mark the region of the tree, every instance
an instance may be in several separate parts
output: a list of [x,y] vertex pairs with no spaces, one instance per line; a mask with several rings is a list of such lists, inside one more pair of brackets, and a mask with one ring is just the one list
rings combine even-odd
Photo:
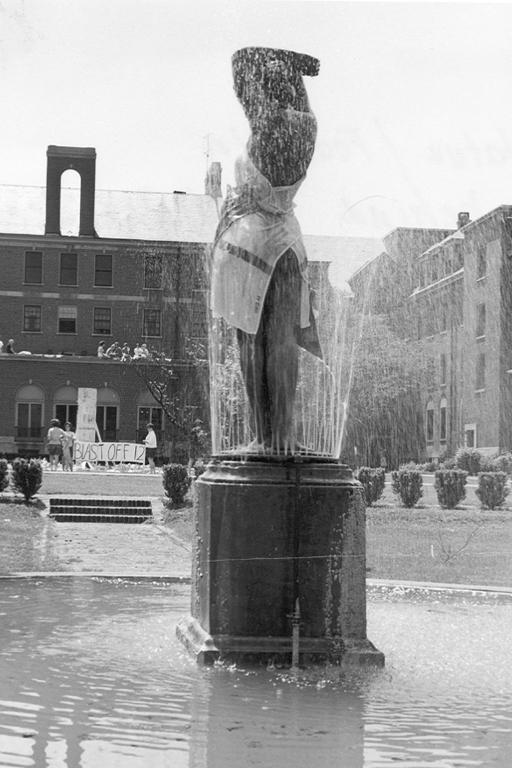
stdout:
[[356,446],[359,462],[369,466],[379,466],[384,454],[389,469],[397,469],[401,463],[419,458],[423,451],[425,442],[422,407],[420,393],[420,383],[424,384],[432,368],[430,357],[423,344],[401,338],[390,329],[385,318],[381,316],[364,316],[358,315],[350,330],[353,339],[351,369],[351,382],[348,400],[348,413],[344,444],[344,454],[351,459]]
[[161,406],[166,418],[166,436],[175,443],[176,460],[183,461],[187,458],[197,458],[209,453],[208,368],[206,349],[200,342],[190,342],[186,350],[188,360],[184,362],[175,361],[164,351],[150,349],[148,357],[134,358],[130,364],[156,401]]

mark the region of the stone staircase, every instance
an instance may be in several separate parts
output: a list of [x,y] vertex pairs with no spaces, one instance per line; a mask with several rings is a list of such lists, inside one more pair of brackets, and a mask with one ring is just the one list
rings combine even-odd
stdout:
[[147,520],[152,519],[152,512],[151,501],[136,499],[116,499],[112,498],[94,499],[86,497],[84,498],[50,498],[50,511],[49,517],[59,522],[138,524],[143,523]]

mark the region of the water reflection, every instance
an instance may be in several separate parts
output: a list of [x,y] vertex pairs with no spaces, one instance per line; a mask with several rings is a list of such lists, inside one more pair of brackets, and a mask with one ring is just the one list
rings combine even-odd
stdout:
[[392,765],[442,768],[475,765],[509,766],[512,762],[512,668],[509,659],[512,618],[511,597],[378,590],[369,592],[369,634],[386,655],[386,669],[351,673],[334,668],[306,670],[296,674],[286,670],[252,670],[220,665],[210,669],[198,669],[174,638],[175,621],[189,610],[189,587],[161,582],[133,582],[79,578],[0,580],[0,765],[45,768],[89,768],[99,766],[197,768],[254,765],[303,768],[317,761],[328,768],[375,768]]

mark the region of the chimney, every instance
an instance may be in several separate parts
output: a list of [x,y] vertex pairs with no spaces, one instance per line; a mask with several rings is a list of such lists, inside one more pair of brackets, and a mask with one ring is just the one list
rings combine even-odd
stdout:
[[67,147],[50,145],[47,150],[46,218],[45,234],[60,234],[61,188],[61,176],[68,169],[76,170],[81,178],[80,215],[79,236],[95,237],[94,223],[95,177],[96,152],[94,148]]
[[469,212],[459,212],[458,214],[457,225],[457,229],[460,229],[471,222]]
[[205,181],[205,194],[214,198],[214,199],[222,197],[221,184],[222,168],[220,162],[212,162],[208,169]]

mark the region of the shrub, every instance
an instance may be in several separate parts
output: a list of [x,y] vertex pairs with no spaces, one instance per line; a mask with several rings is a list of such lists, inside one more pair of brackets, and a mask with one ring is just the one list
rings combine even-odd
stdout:
[[443,469],[450,470],[457,469],[457,461],[455,457],[445,457],[438,467],[439,470]]
[[207,467],[207,463],[202,459],[198,459],[195,463],[193,467],[193,472],[195,480],[199,477],[206,471]]
[[178,504],[182,504],[190,486],[191,481],[188,472],[187,467],[181,464],[170,463],[162,467],[162,481],[166,495],[170,498],[173,503]]
[[400,499],[403,506],[411,509],[419,501],[423,494],[422,486],[423,482],[419,469],[411,469],[407,467],[402,467],[397,471],[392,472],[392,490]]
[[42,465],[40,461],[36,459],[15,458],[12,463],[12,474],[11,481],[13,486],[16,491],[22,494],[27,502],[37,493],[42,484],[43,474]]
[[435,487],[439,504],[443,507],[448,509],[452,509],[456,507],[458,503],[464,499],[466,495],[466,484],[467,472],[463,470],[454,469],[452,470],[438,470],[435,474]]
[[512,475],[512,453],[505,453],[494,457],[492,460],[492,471],[504,472],[508,475]]
[[370,506],[380,498],[384,492],[385,482],[385,470],[382,468],[361,467],[353,473],[355,478],[360,481],[363,486],[363,490],[365,499],[366,506]]
[[0,493],[6,490],[9,484],[9,480],[8,463],[6,459],[0,459]]
[[477,496],[480,500],[483,507],[492,510],[502,506],[509,492],[509,488],[506,487],[507,479],[506,472],[480,472],[478,476],[479,480],[478,488],[475,492]]
[[460,448],[456,453],[455,457],[458,469],[466,472],[471,475],[477,475],[481,469],[482,455],[478,450],[471,448]]

